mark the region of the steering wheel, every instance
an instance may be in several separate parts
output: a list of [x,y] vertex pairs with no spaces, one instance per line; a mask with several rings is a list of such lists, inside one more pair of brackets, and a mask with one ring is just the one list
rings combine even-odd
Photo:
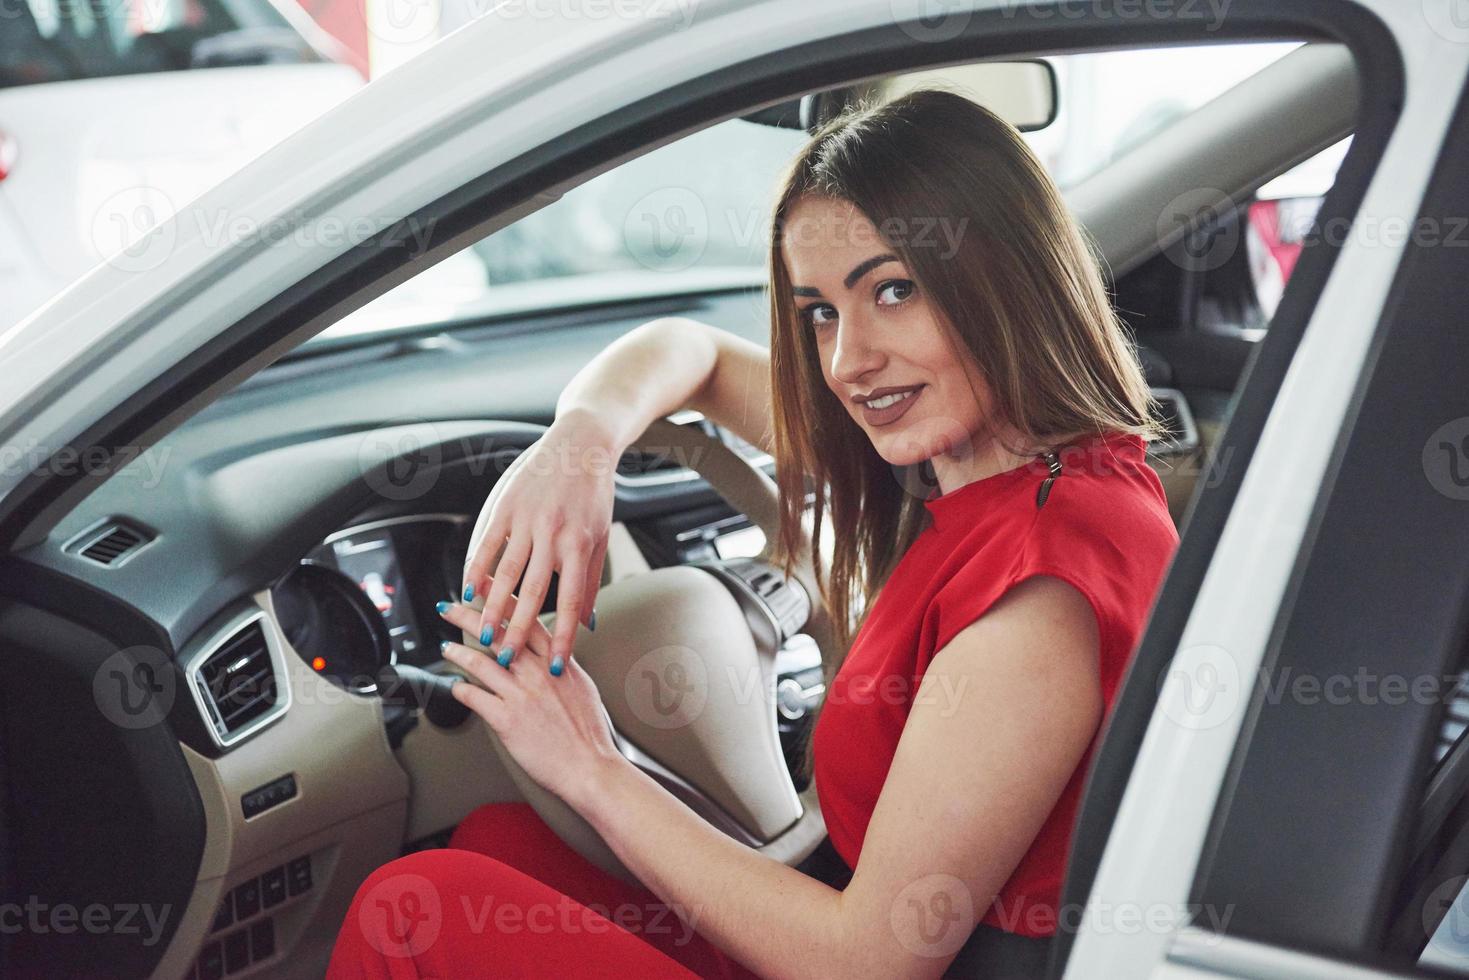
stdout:
[[[757,557],[654,569],[605,586],[598,593],[598,630],[578,632],[575,657],[597,684],[615,743],[621,752],[716,827],[738,840],[792,866],[811,853],[825,834],[813,783],[798,795],[783,756],[776,722],[776,652],[798,631],[814,639],[826,662],[834,636],[809,557],[809,537],[803,530],[791,581],[769,559],[779,531],[778,490],[763,470],[699,428],[662,420],[653,423],[631,448],[661,454],[672,452],[766,534],[766,546]],[[590,825],[566,803],[531,780],[490,731],[491,742],[524,798],[566,843],[601,868],[631,883],[637,882]],[[466,562],[475,553],[489,523],[488,499],[473,530]]]

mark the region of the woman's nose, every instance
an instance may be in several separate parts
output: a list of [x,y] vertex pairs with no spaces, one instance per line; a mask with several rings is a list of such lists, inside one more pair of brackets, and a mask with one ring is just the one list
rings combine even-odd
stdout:
[[871,335],[871,327],[857,320],[844,318],[838,324],[831,369],[833,377],[844,383],[853,384],[882,367],[886,357]]

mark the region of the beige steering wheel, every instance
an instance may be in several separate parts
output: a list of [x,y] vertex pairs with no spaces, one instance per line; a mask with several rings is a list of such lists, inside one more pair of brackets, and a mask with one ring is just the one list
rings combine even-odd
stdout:
[[[765,533],[767,545],[758,557],[708,565],[663,567],[604,586],[598,593],[598,630],[578,632],[575,656],[598,686],[615,740],[623,754],[725,833],[786,863],[795,865],[814,849],[825,833],[813,785],[798,795],[784,760],[776,724],[775,654],[785,638],[797,631],[813,638],[825,658],[833,641],[829,615],[823,606],[804,533],[792,582],[786,582],[768,558],[779,531],[778,491],[773,481],[758,467],[697,427],[677,425],[665,419],[654,423],[631,448],[676,455]],[[524,797],[565,842],[600,867],[632,883],[634,879],[590,825],[560,799],[531,780],[490,731],[491,741]],[[488,500],[474,528],[468,554],[473,556],[489,522]]]

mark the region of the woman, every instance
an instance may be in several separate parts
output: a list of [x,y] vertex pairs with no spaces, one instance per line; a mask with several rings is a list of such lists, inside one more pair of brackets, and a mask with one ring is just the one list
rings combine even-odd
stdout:
[[[1043,965],[1047,937],[1079,912],[1057,908],[1068,843],[1093,745],[1177,542],[1160,482],[1144,460],[1144,439],[1161,434],[1147,386],[1082,236],[1050,179],[1013,127],[959,95],[931,89],[847,112],[817,132],[784,174],[771,226],[771,350],[686,319],[652,321],[610,346],[565,388],[552,427],[499,482],[485,545],[466,568],[466,598],[487,594],[482,614],[463,603],[444,604],[446,619],[479,635],[489,652],[449,643],[444,655],[470,675],[455,695],[487,721],[528,774],[580,812],[646,888],[624,885],[572,852],[522,804],[484,806],[464,821],[448,849],[414,854],[376,871],[360,889],[333,953],[332,976],[937,976],[950,968],[993,977],[1000,962],[1024,975]],[[593,683],[569,654],[578,623],[591,627],[614,491],[607,467],[568,465],[572,459],[615,459],[654,419],[690,406],[775,455],[782,503],[782,555],[789,556],[804,504],[804,475],[815,478],[817,527],[828,514],[835,544],[824,586],[846,660],[827,665],[830,684],[810,747],[828,838],[824,860],[793,869],[732,842],[623,759],[608,740]],[[553,569],[561,575],[554,636],[534,619]]]

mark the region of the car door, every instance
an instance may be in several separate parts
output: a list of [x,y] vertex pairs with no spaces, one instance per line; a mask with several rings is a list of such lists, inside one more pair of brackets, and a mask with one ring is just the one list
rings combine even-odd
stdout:
[[[1071,945],[1059,944],[1052,971],[1070,976],[1399,976],[1465,972],[1463,759],[1464,581],[1464,341],[1456,325],[1463,302],[1465,152],[1469,123],[1462,63],[1444,76],[1435,153],[1419,162],[1386,150],[1375,181],[1408,180],[1416,191],[1395,206],[1366,201],[1354,219],[1335,210],[1362,175],[1348,159],[1314,223],[1278,311],[1252,360],[1222,444],[1234,449],[1246,429],[1260,433],[1247,462],[1219,460],[1221,480],[1199,494],[1195,519],[1212,523],[1228,494],[1230,513],[1205,562],[1197,539],[1186,540],[1168,580],[1092,782],[1063,899],[1081,924]],[[1464,42],[1443,11],[1425,7],[1429,49],[1455,52]],[[1299,320],[1302,276],[1323,289],[1314,315]],[[1428,66],[1422,57],[1405,62],[1408,94]],[[1369,103],[1355,142],[1374,133]],[[1271,402],[1263,377],[1284,368]],[[1288,368],[1276,360],[1288,344],[1296,348]],[[1186,611],[1177,591],[1198,591]]]
[[[1117,17],[1111,9],[1004,4],[955,12],[948,31],[886,2],[808,4],[726,3],[681,30],[657,22],[485,23],[446,38],[440,57],[406,65],[202,198],[196,208],[242,219],[244,231],[224,245],[203,240],[185,215],[156,229],[136,253],[149,261],[104,267],[6,337],[5,369],[14,382],[0,397],[0,431],[37,451],[33,460],[0,473],[0,542],[13,551],[45,539],[49,523],[108,476],[115,465],[292,347],[398,282],[556,197],[567,187],[641,149],[714,121],[887,65],[896,70],[966,57],[1137,43],[1301,34],[1337,38],[1352,46],[1366,77],[1362,126],[1322,213],[1328,219],[1414,208],[1428,173],[1421,147],[1440,143],[1450,112],[1438,92],[1462,86],[1466,53],[1424,23],[1384,12],[1386,5],[1237,1],[1224,22],[1179,8],[1146,19]],[[1255,349],[1220,445],[1236,451],[1220,483],[1201,491],[1130,685],[1127,721],[1109,733],[1085,814],[1068,893],[1183,902],[1241,725],[1224,723],[1185,739],[1196,765],[1180,768],[1178,732],[1153,733],[1151,677],[1187,651],[1228,635],[1241,673],[1256,665],[1315,498],[1295,489],[1318,486],[1334,460],[1320,433],[1341,430],[1402,250],[1347,241],[1308,250],[1263,344]],[[1072,951],[1077,975],[1137,975],[1159,962],[1178,923],[1149,937],[1083,931]],[[355,241],[326,235],[325,228],[364,215],[371,233]],[[475,78],[488,52],[505,57],[494,79]],[[1432,52],[1404,79],[1403,50]],[[78,448],[97,450],[77,466]],[[1109,798],[1124,803],[1113,821]],[[442,95],[423,109],[426,91]]]

